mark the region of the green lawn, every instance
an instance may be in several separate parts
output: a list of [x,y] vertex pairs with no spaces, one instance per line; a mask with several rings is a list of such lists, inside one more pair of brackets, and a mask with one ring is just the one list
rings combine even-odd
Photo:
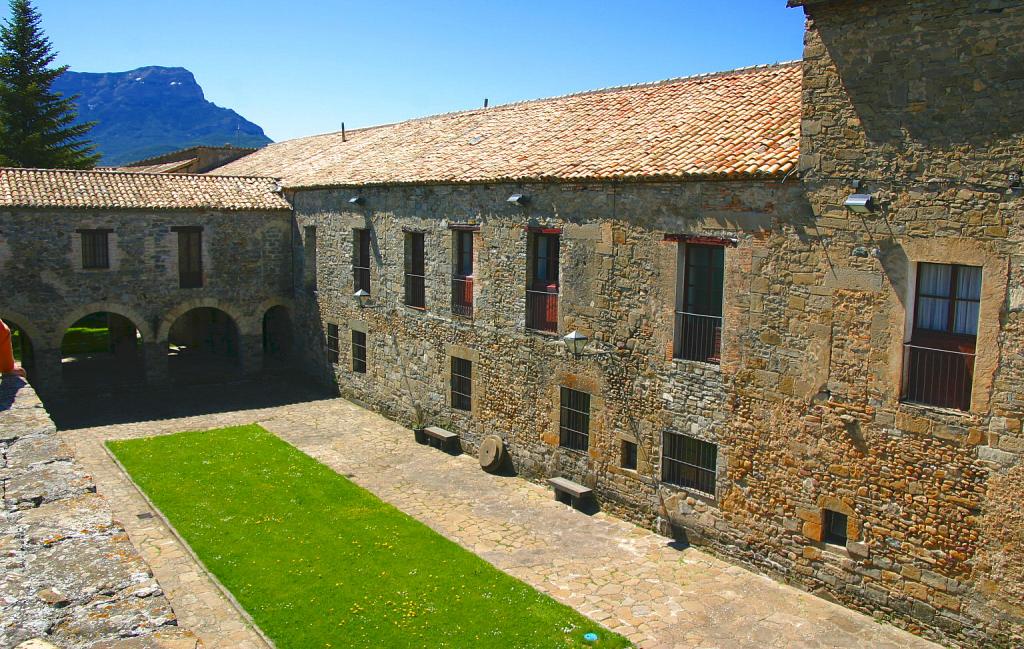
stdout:
[[105,327],[92,327],[76,326],[68,329],[65,334],[61,346],[61,353],[65,356],[93,353],[104,353],[110,351],[109,336],[109,330]]
[[[232,593],[279,648],[346,647],[517,647],[535,649],[551,647],[626,647],[628,642],[496,568],[414,520],[258,426],[248,426],[108,443],[136,482],[178,529],[201,559]],[[582,634],[592,631],[600,636],[598,643],[586,644]]]
[[12,341],[14,360],[20,363],[23,359],[23,355],[21,340],[22,342],[22,335],[19,329],[12,329]]

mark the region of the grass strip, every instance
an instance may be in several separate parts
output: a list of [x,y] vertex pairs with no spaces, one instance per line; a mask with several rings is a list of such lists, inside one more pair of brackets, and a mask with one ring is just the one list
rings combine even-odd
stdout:
[[[501,647],[505,648],[626,647],[629,643],[569,608],[499,570],[256,425],[107,443],[110,449],[208,567],[232,593],[279,648],[400,647]],[[582,636],[589,631],[599,634],[597,643],[587,643]]]

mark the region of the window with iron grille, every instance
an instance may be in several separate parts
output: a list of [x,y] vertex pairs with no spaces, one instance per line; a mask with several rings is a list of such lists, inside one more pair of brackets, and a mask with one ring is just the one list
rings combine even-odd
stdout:
[[717,460],[717,445],[677,433],[666,431],[663,438],[662,461],[662,480],[667,483],[697,490],[710,495],[715,495]]
[[105,229],[78,230],[81,237],[82,269],[110,269],[108,235],[113,230]]
[[425,308],[425,264],[424,233],[406,231],[405,236],[405,305],[417,308]]
[[370,232],[366,229],[353,229],[353,292],[362,290],[370,294]]
[[674,341],[674,354],[676,358],[718,364],[720,360],[723,296],[724,266],[724,246],[680,243],[680,265],[677,275],[677,298],[676,325]]
[[824,541],[830,544],[846,546],[848,540],[847,535],[848,515],[828,509],[824,509]]
[[560,235],[555,233],[531,232],[529,236],[528,257],[528,274],[526,328],[541,331],[557,332],[558,319],[559,268]]
[[326,338],[327,354],[329,363],[333,365],[339,363],[339,329],[337,324],[327,324],[327,334]]
[[452,356],[451,361],[451,403],[453,409],[469,411],[472,409],[472,361]]
[[561,391],[560,416],[560,445],[565,448],[582,451],[589,449],[590,394],[562,387]]
[[175,227],[171,231],[177,231],[178,238],[179,284],[180,288],[199,288],[203,286],[202,239],[202,227]]
[[366,373],[367,363],[366,332],[352,330],[352,371],[359,373]]
[[964,410],[970,409],[980,305],[982,268],[970,266],[929,263],[919,263],[918,267],[912,339],[905,344],[902,400]]
[[636,443],[625,440],[624,439],[621,444],[621,467],[627,469],[636,470],[637,466],[638,448]]

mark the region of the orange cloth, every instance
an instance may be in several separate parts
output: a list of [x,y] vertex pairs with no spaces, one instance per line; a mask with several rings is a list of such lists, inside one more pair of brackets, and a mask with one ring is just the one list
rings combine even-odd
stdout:
[[0,319],[0,374],[10,374],[15,372],[16,368],[13,354],[12,337],[11,332],[7,325]]

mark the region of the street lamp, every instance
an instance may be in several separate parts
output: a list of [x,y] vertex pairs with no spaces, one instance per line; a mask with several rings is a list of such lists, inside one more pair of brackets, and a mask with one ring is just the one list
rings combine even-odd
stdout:
[[358,289],[353,295],[356,301],[358,307],[362,309],[367,307],[370,297],[370,293],[363,289]]

